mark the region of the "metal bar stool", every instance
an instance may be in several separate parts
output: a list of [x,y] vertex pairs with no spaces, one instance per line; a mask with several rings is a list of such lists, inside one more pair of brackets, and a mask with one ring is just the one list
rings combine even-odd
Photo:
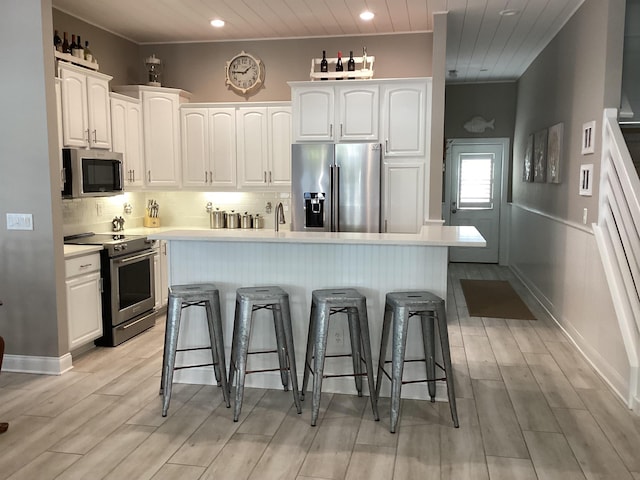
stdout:
[[[313,290],[312,295],[312,301],[303,381],[301,397],[304,399],[310,373],[314,375],[312,399],[312,408],[311,425],[315,427],[319,413],[322,382],[323,378],[334,377],[354,376],[358,396],[362,396],[362,377],[367,376],[370,389],[370,399],[375,420],[379,420],[377,405],[377,397],[373,391],[374,383],[372,358],[365,296],[355,289],[349,288],[335,289]],[[327,339],[330,316],[338,313],[347,313],[349,327],[351,348],[351,354],[326,355]],[[354,373],[324,375],[325,357],[343,357],[351,356]],[[366,373],[361,367],[365,363]]]
[[[435,381],[446,381],[448,396],[452,419],[455,427],[459,427],[456,406],[452,364],[451,363],[445,304],[443,299],[427,291],[387,292],[386,299],[376,389],[376,395],[379,395],[383,374],[391,380],[391,388],[390,429],[391,433],[395,433],[399,415],[401,390],[402,384],[409,383],[428,382],[428,389],[431,401],[435,401]],[[408,324],[409,318],[419,316],[421,321],[425,358],[409,360],[405,360]],[[426,367],[427,379],[403,381],[404,362],[425,361]],[[444,367],[435,361],[435,340],[434,325],[437,318]],[[390,329],[392,325],[392,361],[386,361],[386,352]],[[385,363],[392,363],[392,372],[391,376],[385,371]],[[436,366],[445,373],[444,377],[436,378]]]
[[[206,283],[199,284],[175,285],[169,287],[162,374],[160,392],[163,396],[162,417],[166,416],[169,407],[174,370],[207,366],[213,366],[216,379],[223,392],[223,396],[227,407],[230,407],[230,403],[226,375],[225,353],[223,341],[222,318],[220,312],[219,292],[214,284]],[[201,306],[205,307],[209,334],[210,345],[205,347],[198,347],[179,349],[177,348],[182,309],[194,306]],[[175,362],[177,352],[202,350],[210,348],[213,362],[204,364],[195,364],[176,367]]]
[[[266,286],[262,287],[237,288],[233,338],[228,383],[229,389],[233,384],[235,376],[236,386],[234,405],[234,421],[238,421],[242,406],[245,378],[245,374],[273,371],[280,371],[281,378],[284,390],[288,390],[290,380],[297,412],[301,414],[301,407],[299,394],[288,293],[276,286]],[[275,330],[277,348],[273,350],[261,351],[250,351],[250,341],[253,312],[264,309],[272,311]],[[254,370],[247,370],[247,358],[249,354],[265,354],[277,352],[279,360],[279,368],[270,368]]]

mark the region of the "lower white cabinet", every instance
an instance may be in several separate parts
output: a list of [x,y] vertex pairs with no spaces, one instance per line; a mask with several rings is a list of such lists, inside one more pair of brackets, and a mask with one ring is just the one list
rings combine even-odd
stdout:
[[424,163],[394,163],[384,163],[383,209],[384,217],[382,229],[384,233],[417,233],[421,227],[422,223],[424,196]]
[[88,343],[102,336],[103,332],[101,294],[100,257],[98,252],[86,255],[75,257],[65,260],[67,308],[69,340],[69,349],[72,350]]
[[168,268],[167,253],[168,243],[164,239],[158,242],[156,249],[156,254],[154,257],[155,285],[155,308],[157,310],[167,305],[168,299]]

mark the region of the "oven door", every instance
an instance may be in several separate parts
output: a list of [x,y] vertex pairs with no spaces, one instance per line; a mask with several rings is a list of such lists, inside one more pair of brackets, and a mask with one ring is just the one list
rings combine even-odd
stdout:
[[154,251],[150,249],[110,259],[111,299],[112,325],[115,326],[134,318],[153,309],[155,305],[155,286]]

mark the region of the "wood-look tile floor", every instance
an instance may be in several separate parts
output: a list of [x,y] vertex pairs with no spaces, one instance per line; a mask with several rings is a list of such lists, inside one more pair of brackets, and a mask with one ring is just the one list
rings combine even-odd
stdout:
[[[161,417],[158,392],[162,355],[163,330],[161,322],[148,332],[116,348],[92,350],[74,360],[75,369],[59,377],[8,373],[0,375],[0,421],[10,421],[9,431],[0,436],[0,479],[56,480],[141,479],[165,480],[226,479],[381,479],[524,480],[537,479],[640,479],[640,421],[616,398],[507,269],[492,265],[451,264],[448,309],[460,428],[453,429],[447,403],[404,400],[398,434],[388,433],[388,400],[380,399],[381,422],[373,422],[366,397],[323,393],[321,415],[317,428],[309,425],[309,406],[304,404],[303,415],[296,415],[289,391],[247,389],[240,422],[234,423],[217,387],[175,384],[168,418]],[[469,317],[458,278],[509,279],[539,319],[531,321]]]

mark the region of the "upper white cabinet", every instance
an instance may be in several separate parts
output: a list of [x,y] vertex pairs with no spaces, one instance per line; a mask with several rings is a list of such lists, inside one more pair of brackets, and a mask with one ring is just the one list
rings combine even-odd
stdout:
[[236,187],[236,108],[215,108],[186,106],[181,109],[182,139],[182,171],[183,187]]
[[55,80],[56,114],[57,114],[57,126],[58,152],[58,156],[60,179],[60,189],[64,191],[65,173],[63,165],[62,150],[64,146],[63,141],[62,128],[62,111],[61,88],[61,81],[58,77]]
[[239,107],[237,114],[237,143],[238,187],[289,187],[291,180],[290,172],[291,144],[291,107],[287,105],[273,105],[258,107]]
[[62,62],[58,62],[58,73],[61,83],[62,121],[63,144],[67,147],[82,147],[106,149],[111,149],[111,123],[109,89],[109,82],[112,77],[80,67]]
[[144,161],[143,138],[142,108],[140,100],[115,93],[111,93],[112,145],[112,151],[123,153],[125,180],[126,188],[139,187],[144,186]]
[[182,103],[186,103],[190,97],[190,93],[177,89],[134,85],[132,86],[118,86],[113,88],[115,91],[141,100],[143,116],[143,129],[145,164],[145,186],[150,187],[179,187],[181,183],[180,176],[181,165],[180,116],[179,108]]
[[348,86],[338,81],[332,81],[328,84],[318,85],[303,85],[292,83],[292,100],[294,108],[293,137],[294,142],[315,141],[376,141],[379,137],[378,127],[379,123],[379,86],[370,82],[349,82]]
[[396,157],[425,157],[426,153],[427,136],[430,130],[431,90],[429,81],[422,80],[404,80],[392,83],[385,83],[381,85],[383,102],[381,110],[384,154],[385,158]]

